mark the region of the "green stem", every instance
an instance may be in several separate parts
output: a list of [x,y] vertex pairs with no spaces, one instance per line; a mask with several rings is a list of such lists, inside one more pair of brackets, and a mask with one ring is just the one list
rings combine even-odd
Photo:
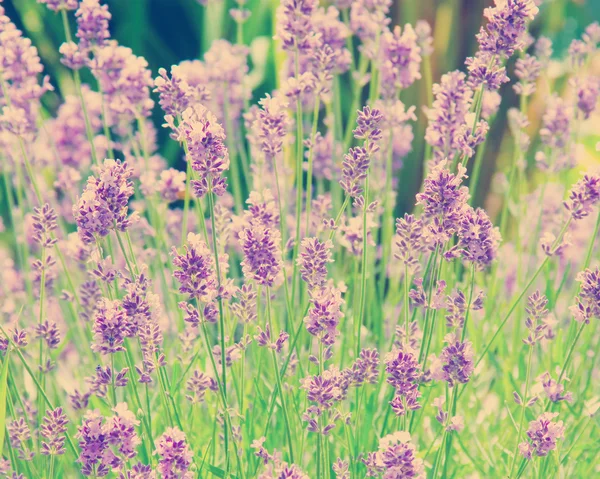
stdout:
[[361,269],[361,280],[360,299],[358,317],[354,314],[356,342],[355,358],[359,357],[361,342],[361,333],[360,335],[361,326],[364,320],[364,312],[366,299],[367,267],[367,261],[368,257],[367,250],[368,242],[367,217],[367,213],[369,198],[369,172],[367,172],[365,183],[365,194],[363,208],[363,233]]
[[[289,417],[280,374],[279,373],[279,368],[277,362],[277,355],[275,350],[271,348],[273,366],[280,398],[288,442],[290,463],[294,463],[293,445]],[[271,296],[270,288],[266,287],[266,304],[267,316],[271,337],[271,338],[275,338],[275,333],[272,322],[271,301],[270,294]]]
[[313,161],[315,145],[315,141],[317,130],[319,115],[320,97],[317,96],[313,113],[313,120],[311,134],[311,144],[309,152],[308,161],[307,187],[306,204],[306,220],[305,235],[309,234],[310,219],[312,198],[313,176]]
[[[302,178],[303,150],[303,116],[301,99],[298,97],[296,104],[296,144],[297,148],[296,157],[296,223],[294,243],[293,256],[292,287],[291,302],[295,303],[298,279],[297,268],[297,259],[299,250],[300,238],[300,225],[302,209],[302,203],[303,183]],[[299,77],[299,51],[297,50],[295,54],[295,65],[296,77]]]
[[531,367],[532,358],[533,354],[533,346],[530,346],[529,349],[526,374],[526,379],[524,395],[521,401],[521,412],[515,447],[513,452],[513,456],[509,473],[509,479],[512,478],[514,468],[518,454],[518,449],[519,443],[521,436],[525,414],[525,410],[527,406],[527,400],[529,386]]

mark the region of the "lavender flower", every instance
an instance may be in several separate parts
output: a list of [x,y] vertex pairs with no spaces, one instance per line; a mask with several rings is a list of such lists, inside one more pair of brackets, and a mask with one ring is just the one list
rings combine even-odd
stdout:
[[216,392],[218,389],[217,382],[211,377],[199,370],[195,370],[193,373],[191,378],[186,382],[186,390],[190,392],[185,397],[194,404],[197,404],[203,402],[207,389]]
[[81,465],[83,475],[90,476],[93,472],[100,477],[106,476],[110,472],[110,467],[104,460],[109,456],[105,454],[109,446],[104,419],[97,410],[95,411],[88,411],[84,417],[76,435],[79,440],[80,454],[77,460]]
[[545,372],[538,379],[541,383],[545,393],[547,397],[551,402],[556,403],[562,401],[573,402],[573,396],[571,392],[564,392],[565,390],[564,386],[553,379],[549,373]]
[[251,323],[256,321],[257,317],[256,305],[257,293],[251,284],[245,284],[235,292],[235,296],[238,300],[238,302],[230,304],[230,309],[232,313],[241,323],[246,324]]
[[123,343],[126,337],[130,335],[128,322],[126,314],[118,300],[109,300],[104,298],[98,302],[94,320],[93,333],[94,331],[94,341],[92,345],[92,349],[103,354],[113,354],[124,349]]
[[466,341],[462,342],[458,337],[453,334],[448,334],[445,339],[447,346],[443,348],[442,352],[438,360],[432,364],[432,377],[437,380],[442,380],[447,382],[450,387],[454,387],[455,383],[467,383],[474,369],[474,363],[473,359],[474,353],[470,342]]
[[111,230],[124,231],[131,225],[131,220],[127,217],[129,199],[134,193],[133,185],[130,179],[132,172],[128,165],[117,160],[106,159],[102,167],[96,168],[96,176],[90,176],[83,193],[73,208],[73,214],[77,223],[78,231],[82,241],[86,244],[96,242],[96,236],[103,237],[108,235]]
[[300,268],[301,277],[307,284],[309,291],[322,286],[326,282],[327,274],[327,263],[333,262],[331,250],[334,244],[329,240],[322,242],[317,238],[311,237],[302,240],[299,256],[297,261]]
[[522,50],[525,44],[525,35],[527,27],[527,21],[532,20],[539,11],[533,0],[511,0],[507,1],[495,0],[496,6],[484,9],[484,15],[488,21],[486,28],[482,27],[477,37],[481,51],[494,55],[507,58],[511,56],[515,50]]
[[283,0],[277,10],[276,34],[275,38],[281,41],[284,50],[292,52],[298,51],[306,54],[313,47],[315,39],[315,34],[311,20],[317,8],[318,4],[318,0]]
[[257,223],[253,223],[244,229],[239,233],[239,238],[242,249],[244,253],[244,261],[241,263],[243,272],[247,280],[257,281],[259,284],[270,287],[274,284],[281,271],[282,265],[280,243],[281,243],[279,230],[269,228]]
[[434,84],[433,91],[435,99],[431,107],[425,111],[429,121],[426,132],[425,139],[432,147],[434,165],[446,159],[452,160],[459,147],[458,140],[461,126],[465,123],[467,114],[469,113],[472,100],[472,90],[467,86],[465,73],[455,71],[443,75],[439,84]]
[[[186,160],[191,162],[192,168],[200,178],[191,182],[197,197],[201,198],[211,191],[220,197],[225,193],[227,186],[226,180],[222,175],[229,167],[229,154],[224,143],[225,133],[215,116],[202,105],[197,104],[183,111],[182,120],[178,128],[172,127],[176,132],[178,140],[187,142],[189,153]],[[173,119],[166,115],[167,123],[172,125]]]
[[33,223],[33,227],[34,231],[33,236],[34,241],[41,245],[44,248],[48,248],[53,246],[57,240],[51,237],[53,232],[57,227],[57,216],[53,208],[46,202],[41,208],[34,208]]
[[85,51],[94,47],[102,47],[110,37],[108,26],[109,20],[112,18],[107,5],[100,5],[99,0],[82,0],[76,13],[77,23],[78,28],[76,35],[79,40],[79,45],[81,49]]
[[395,388],[395,395],[390,404],[396,415],[401,416],[407,414],[408,410],[415,410],[421,407],[418,401],[420,395],[418,387],[422,374],[422,369],[414,352],[408,348],[404,350],[395,350],[389,353],[385,358],[387,378],[387,382]]
[[317,337],[326,345],[332,345],[339,334],[337,327],[340,321],[344,316],[340,308],[344,302],[341,295],[341,291],[330,284],[319,287],[309,290],[310,301],[311,305],[308,312],[308,316],[304,317],[304,322],[309,333]]
[[382,91],[384,98],[395,98],[399,90],[407,88],[416,80],[422,77],[419,71],[421,60],[421,50],[417,43],[418,39],[416,32],[410,24],[406,24],[403,31],[397,25],[393,31],[387,31],[382,35],[380,55],[381,55],[381,67],[380,65]]
[[415,219],[414,215],[410,215],[406,213],[403,218],[396,219],[396,231],[395,244],[398,251],[393,255],[408,267],[409,272],[415,273],[420,269],[419,260],[419,255],[423,248],[423,244],[422,233],[423,225],[421,220]]
[[363,146],[351,148],[348,154],[345,155],[342,167],[342,177],[340,184],[346,193],[353,198],[359,197],[362,193],[362,188],[360,184],[367,176],[372,155],[379,151],[379,147],[377,143],[381,140],[382,136],[381,126],[383,121],[383,114],[377,109],[372,109],[366,105],[362,110],[358,111],[357,122],[357,128],[353,130],[354,138],[364,140]]
[[462,165],[458,165],[458,169],[456,174],[451,173],[446,167],[445,160],[434,167],[424,181],[423,190],[416,195],[417,205],[422,205],[424,218],[434,222],[429,228],[434,244],[445,243],[459,228],[469,195],[467,187],[461,185],[466,170]]
[[559,415],[557,413],[545,412],[539,416],[536,420],[530,422],[529,427],[526,434],[529,440],[519,444],[519,450],[526,459],[531,460],[534,455],[543,457],[548,455],[550,451],[555,450],[557,439],[564,438],[564,427],[562,421],[554,422],[551,420]]
[[156,451],[160,458],[158,464],[157,469],[164,479],[192,479],[195,474],[188,470],[193,458],[193,453],[186,442],[186,437],[184,433],[178,429],[170,427],[155,441]]
[[265,98],[259,101],[261,108],[257,110],[256,116],[251,123],[252,134],[256,137],[261,149],[268,158],[273,158],[282,151],[282,147],[290,122],[288,118],[286,109],[287,105],[287,99],[282,95],[277,95],[272,97],[268,94]]
[[[468,207],[460,220],[457,233],[459,238],[457,247],[461,249],[461,254],[465,260],[473,263],[481,269],[487,267],[496,258],[498,248],[500,241],[500,234],[498,228],[494,227],[484,210],[479,208],[476,210]],[[448,250],[451,256],[454,250]]]
[[596,108],[600,94],[600,79],[593,77],[591,77],[576,83],[577,89],[577,107],[583,114],[583,119],[588,119],[592,113]]
[[576,279],[580,284],[580,289],[576,304],[569,308],[578,322],[584,322],[589,323],[592,317],[600,318],[600,267],[593,270],[587,269],[577,274]]
[[363,461],[366,465],[368,471],[367,475],[371,477],[377,477],[381,474],[384,479],[426,479],[425,470],[423,460],[416,457],[416,447],[412,444],[409,432],[400,431],[395,433],[387,435],[379,440],[379,448],[377,452],[369,454]]
[[548,301],[545,295],[541,295],[539,291],[535,291],[532,295],[529,296],[526,311],[528,315],[525,324],[529,332],[528,337],[522,341],[529,346],[533,346],[542,339],[544,338],[547,329],[547,325],[544,320],[550,312],[546,308]]
[[187,239],[188,244],[184,246],[184,254],[179,254],[175,248],[172,249],[173,265],[177,268],[174,272],[173,275],[180,284],[179,291],[183,294],[188,294],[192,298],[208,303],[212,301],[217,295],[218,284],[215,270],[214,259],[211,251],[200,236],[193,233],[189,233]]
[[209,96],[208,93],[203,85],[195,87],[190,86],[186,80],[183,70],[180,66],[173,65],[170,70],[171,75],[170,79],[164,67],[158,70],[159,76],[154,80],[155,92],[159,94],[159,103],[161,107],[166,114],[175,117],[181,114],[196,101],[208,100]]
[[77,9],[80,0],[38,0],[38,3],[45,4],[47,8],[55,12],[63,10],[73,10]]
[[140,120],[150,116],[154,103],[150,97],[150,89],[153,85],[152,76],[146,60],[133,54],[132,49],[118,45],[115,41],[109,41],[106,45],[95,50],[94,58],[90,62],[90,67],[99,84],[110,112],[114,117],[114,122],[127,124],[134,120]]
[[379,375],[379,352],[375,349],[362,349],[359,354],[359,356],[353,364],[351,369],[352,375],[352,385],[359,386],[365,384],[373,384],[377,383]]
[[60,333],[56,324],[52,321],[46,320],[36,326],[36,338],[41,339],[46,343],[46,345],[49,349],[53,349],[57,348],[60,342]]
[[587,174],[572,187],[569,193],[568,199],[564,202],[564,206],[574,220],[580,220],[590,214],[600,199],[600,177],[595,175],[589,175]]
[[0,72],[3,84],[2,91],[3,100],[0,106],[4,106],[0,115],[0,130],[5,130],[20,136],[33,133],[37,127],[37,120],[40,109],[40,99],[46,91],[52,90],[48,77],[44,77],[41,84],[38,83],[38,75],[44,71],[37,50],[28,38],[23,37],[21,33],[4,13],[4,8],[0,7]]
[[542,64],[533,56],[527,54],[517,60],[515,66],[515,75],[519,78],[519,82],[513,86],[514,91],[519,95],[525,96],[530,96],[535,92],[536,86],[536,82],[542,68]]

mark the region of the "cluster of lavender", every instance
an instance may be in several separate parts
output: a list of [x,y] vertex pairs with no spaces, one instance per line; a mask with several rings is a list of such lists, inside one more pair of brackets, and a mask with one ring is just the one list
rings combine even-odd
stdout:
[[[580,176],[590,129],[598,119],[600,26],[594,22],[563,52],[554,52],[549,37],[532,38],[528,28],[550,4],[531,0],[498,0],[485,11],[475,53],[460,69],[432,76],[443,42],[426,21],[392,26],[392,0],[341,0],[321,6],[318,0],[284,0],[256,13],[272,15],[277,89],[256,98],[264,72],[259,38],[246,45],[249,10],[243,0],[227,13],[220,2],[202,1],[205,17],[219,25],[225,14],[231,15],[237,42],[215,37],[203,56],[151,72],[146,60],[110,36],[112,13],[100,0],[37,0],[63,19],[64,41],[58,53],[74,91],[58,91],[62,101],[52,112],[41,100],[53,87],[37,50],[8,17],[0,0],[0,151],[3,207],[0,219],[0,411],[7,440],[0,442],[0,478],[109,477],[124,479],[187,479],[209,477],[249,479],[487,477],[578,477],[592,470],[597,432],[593,418],[600,404],[594,389],[600,312],[600,251],[595,243],[600,229],[600,176],[592,168]],[[153,117],[155,97],[166,129],[186,167],[180,172],[161,156]],[[485,192],[489,130],[506,124],[498,170]],[[418,188],[413,207],[399,216],[399,195]],[[408,105],[415,83],[427,99],[423,105]],[[422,165],[423,184],[410,186]],[[500,108],[516,94],[518,107]]]

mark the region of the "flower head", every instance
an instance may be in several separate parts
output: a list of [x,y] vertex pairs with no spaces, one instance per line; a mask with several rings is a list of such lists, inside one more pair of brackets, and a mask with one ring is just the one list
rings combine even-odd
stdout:
[[117,160],[106,159],[101,167],[96,168],[96,175],[89,177],[83,193],[73,208],[73,212],[78,228],[79,234],[83,242],[87,244],[95,242],[96,236],[103,237],[108,235],[111,230],[125,231],[131,223],[127,215],[129,198],[133,195],[134,189],[130,179],[132,172],[128,165]]
[[535,420],[530,422],[526,433],[529,441],[519,443],[519,448],[524,457],[530,460],[534,456],[547,456],[549,452],[555,449],[557,444],[557,439],[564,438],[564,427],[562,421],[554,422],[551,420],[559,415],[557,413],[545,412]]

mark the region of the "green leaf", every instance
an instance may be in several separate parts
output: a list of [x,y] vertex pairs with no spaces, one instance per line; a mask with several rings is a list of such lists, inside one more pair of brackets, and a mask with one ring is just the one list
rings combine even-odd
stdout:
[[9,355],[10,349],[7,349],[7,351],[2,367],[0,374],[0,454],[3,449],[6,429],[6,404],[8,384],[7,380],[8,376]]

